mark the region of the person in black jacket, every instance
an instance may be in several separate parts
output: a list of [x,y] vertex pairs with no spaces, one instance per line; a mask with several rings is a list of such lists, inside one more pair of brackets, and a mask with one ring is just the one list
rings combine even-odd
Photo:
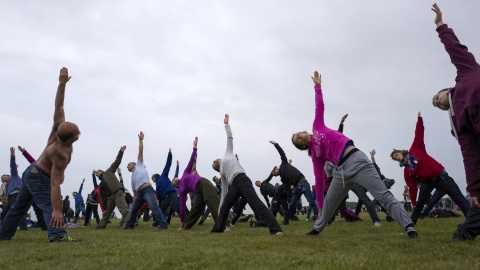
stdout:
[[290,206],[284,218],[282,225],[287,225],[289,222],[289,220],[294,218],[296,207],[297,202],[303,194],[307,200],[310,206],[313,209],[315,218],[317,217],[319,212],[317,204],[310,191],[311,187],[307,180],[306,180],[304,176],[298,169],[291,165],[286,156],[282,148],[274,140],[269,142],[274,145],[280,155],[282,163],[281,163],[280,167],[274,167],[272,174],[276,176],[280,175],[282,183],[287,187],[291,187],[292,191],[292,198],[290,202]]

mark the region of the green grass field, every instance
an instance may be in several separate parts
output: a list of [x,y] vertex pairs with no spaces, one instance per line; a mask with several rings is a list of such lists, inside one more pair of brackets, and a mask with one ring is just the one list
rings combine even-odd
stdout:
[[203,226],[196,226],[188,231],[177,231],[179,220],[173,219],[168,230],[160,231],[150,226],[151,222],[140,222],[139,227],[132,231],[125,231],[117,226],[119,220],[113,220],[105,230],[95,230],[93,225],[83,228],[67,229],[71,237],[84,240],[79,243],[47,243],[47,233],[36,228],[25,231],[18,231],[13,240],[0,242],[0,269],[197,269],[410,269],[480,269],[480,262],[478,254],[478,240],[460,243],[446,243],[456,228],[465,218],[427,219],[419,220],[416,227],[419,234],[419,239],[410,240],[402,229],[395,223],[386,223],[384,213],[380,214],[383,226],[375,229],[366,213],[361,213],[362,222],[348,223],[339,219],[317,236],[304,235],[312,229],[313,223],[305,221],[305,216],[299,216],[300,220],[283,227],[284,236],[270,236],[267,228],[250,228],[248,223],[237,223],[230,232],[219,234],[210,234],[213,223],[212,219],[207,220]]

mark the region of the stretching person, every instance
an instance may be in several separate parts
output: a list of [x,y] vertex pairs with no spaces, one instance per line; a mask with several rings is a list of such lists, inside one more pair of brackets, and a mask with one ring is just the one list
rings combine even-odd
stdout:
[[81,211],[85,219],[86,212],[83,196],[81,195],[83,187],[84,181],[85,183],[85,177],[82,181],[81,185],[78,192],[73,192],[72,194],[75,200],[75,217],[73,223],[76,224],[79,218],[80,213]]
[[[10,162],[10,167],[11,175],[10,175],[6,186],[7,204],[4,210],[6,215],[11,207],[14,203],[20,191],[22,185],[22,181],[18,173],[16,161],[15,156],[15,148],[11,147],[10,150],[11,155]],[[27,221],[25,215],[21,218],[19,226],[20,226],[20,230],[27,230]]]
[[[178,230],[186,229],[187,230],[194,226],[197,220],[201,217],[206,205],[211,209],[212,217],[216,222],[218,216],[219,200],[216,190],[212,183],[206,179],[198,175],[195,168],[196,168],[197,149],[198,138],[195,137],[192,154],[188,164],[187,165],[181,178],[174,178],[171,184],[179,190],[180,202],[180,216],[181,224]],[[185,221],[185,213],[187,196],[190,192],[194,192],[197,196],[189,213]],[[231,229],[227,227],[229,231]]]
[[162,212],[156,201],[155,197],[155,193],[151,184],[149,180],[148,173],[144,165],[143,158],[143,142],[144,136],[143,132],[140,132],[139,136],[139,148],[138,159],[137,163],[133,162],[128,163],[127,168],[132,174],[131,185],[132,183],[132,189],[134,193],[133,201],[133,206],[130,215],[130,219],[124,219],[129,221],[125,224],[125,229],[133,229],[134,224],[136,220],[138,212],[142,205],[146,202],[150,205],[151,209],[160,225],[159,225],[158,229],[161,230],[167,229],[168,225]]
[[0,228],[0,240],[10,240],[14,235],[18,224],[20,220],[27,212],[31,205],[33,199],[43,212],[45,221],[47,221],[49,242],[75,242],[79,241],[69,237],[67,233],[63,228],[64,220],[61,209],[61,190],[60,186],[64,179],[64,172],[71,159],[72,149],[72,144],[77,141],[80,135],[79,128],[73,123],[65,121],[64,105],[65,87],[70,78],[66,67],[60,70],[59,83],[55,100],[54,122],[53,127],[48,139],[47,145],[40,157],[25,170],[23,174],[23,184],[14,206],[12,206]]
[[467,190],[471,197],[471,208],[464,222],[459,225],[451,240],[456,241],[474,240],[480,233],[480,204],[479,200],[480,184],[480,142],[478,113],[480,89],[480,66],[476,61],[472,53],[468,52],[467,47],[461,44],[451,28],[442,22],[442,13],[435,3],[432,10],[436,13],[435,22],[440,39],[457,70],[456,83],[453,88],[447,88],[442,90],[433,97],[433,105],[443,110],[449,110],[450,121],[452,129],[452,133],[457,139],[461,149],[466,174]]
[[[415,133],[415,137],[410,150],[393,150],[390,156],[392,159],[399,162],[400,167],[404,167],[404,175],[405,181],[409,188],[409,192],[414,208],[411,218],[415,225],[427,200],[434,188],[442,189],[458,204],[465,216],[467,216],[469,209],[468,204],[461,198],[461,194],[456,191],[453,185],[454,181],[448,174],[440,163],[427,154],[424,139],[424,131],[423,120],[419,111]],[[418,197],[418,205],[417,202],[417,181],[420,181],[420,193]]]
[[292,191],[292,198],[290,202],[290,206],[284,218],[282,225],[288,225],[290,219],[293,219],[297,203],[303,193],[309,204],[309,206],[313,208],[315,219],[318,217],[319,212],[318,207],[310,191],[311,187],[308,182],[300,171],[289,163],[287,158],[283,150],[277,142],[273,141],[269,142],[274,145],[280,155],[280,156],[282,162],[280,167],[275,167],[272,172],[273,176],[281,176],[281,181],[284,185],[294,187]]
[[254,212],[260,216],[270,230],[270,234],[280,235],[283,234],[282,229],[272,213],[269,210],[261,201],[256,193],[250,180],[245,173],[239,162],[233,153],[233,138],[229,123],[229,116],[227,113],[225,116],[224,122],[227,135],[227,149],[223,158],[214,160],[212,165],[214,169],[221,174],[222,190],[219,216],[211,232],[223,232],[230,209],[238,198],[241,196],[246,199]]
[[[326,127],[324,123],[324,105],[321,87],[321,78],[316,70],[312,79],[315,84],[315,98],[316,108],[315,119],[313,125],[313,135],[310,135],[306,132],[300,132],[293,135],[292,140],[293,144],[300,150],[307,150],[311,155],[316,179],[315,184],[319,209],[323,209],[323,213],[315,223],[314,229],[307,234],[313,235],[317,235],[326,227],[336,208],[355,184],[359,184],[368,189],[373,196],[383,205],[385,206],[402,228],[406,230],[409,237],[414,238],[418,237],[417,233],[413,228],[412,222],[401,205],[395,198],[386,188],[380,179],[374,167],[365,154],[354,146],[353,141],[339,132]],[[327,160],[336,166],[333,171],[333,178],[324,201],[324,167]]]
[[96,180],[95,171],[94,169],[92,175],[92,176],[94,188],[91,193],[89,193],[87,197],[85,223],[84,221],[84,226],[87,226],[90,222],[91,216],[93,211],[94,218],[96,219],[97,226],[100,222],[100,219],[98,213],[98,203],[99,205],[98,198],[98,185]]
[[104,211],[102,218],[96,229],[102,229],[106,228],[107,223],[110,216],[113,212],[116,206],[122,215],[122,221],[126,221],[130,219],[130,210],[125,200],[123,185],[119,181],[115,174],[116,169],[117,170],[121,163],[126,146],[122,146],[119,151],[115,160],[111,165],[106,171],[98,170],[95,171],[95,175],[103,182],[105,183],[110,191],[107,201],[107,206]]
[[[166,164],[161,175],[155,173],[152,177],[152,181],[156,183],[156,190],[157,200],[161,203],[165,199],[167,199],[167,202],[170,208],[174,209],[175,212],[180,213],[180,201],[177,195],[177,189],[173,186],[171,181],[168,176],[171,166],[172,162],[172,158],[171,147],[168,153],[167,160]],[[175,179],[178,175],[178,170],[174,177]]]

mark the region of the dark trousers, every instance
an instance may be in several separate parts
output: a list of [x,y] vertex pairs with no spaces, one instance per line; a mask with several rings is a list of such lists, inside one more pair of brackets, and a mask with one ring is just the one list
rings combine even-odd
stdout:
[[195,225],[197,220],[201,217],[204,211],[206,205],[211,209],[212,217],[217,222],[218,213],[218,209],[220,201],[219,197],[217,193],[216,189],[210,181],[206,179],[201,179],[197,184],[198,193],[191,209],[184,223],[184,229],[189,229]]
[[479,233],[480,235],[480,208],[475,205],[473,205],[470,209],[467,215],[466,219],[462,224],[458,225],[457,231],[454,234],[454,238],[456,235],[459,239],[468,240],[474,240]]
[[272,200],[272,202],[271,211],[275,218],[280,209],[282,206],[285,211],[288,209],[288,199],[286,196],[282,196],[276,193],[275,194]]
[[[232,224],[235,224],[240,217],[244,209],[248,203],[248,201],[243,197],[241,197],[237,204],[233,207],[234,216],[232,220]],[[254,211],[255,217],[255,218],[257,221],[262,220],[260,216],[255,212]]]
[[[160,207],[165,214],[167,223],[169,224],[171,220],[171,215],[175,213],[175,212],[180,213],[180,202],[176,192],[172,191],[167,194],[167,196],[162,202],[160,206]],[[188,216],[189,212],[188,208],[187,210],[186,208],[185,215]]]
[[98,205],[93,205],[87,202],[86,213],[84,226],[88,226],[86,225],[90,222],[92,211],[98,225],[100,223],[100,219],[98,213]]
[[220,214],[211,232],[224,232],[225,223],[226,223],[229,211],[237,199],[241,196],[246,199],[246,200],[252,209],[265,223],[270,230],[270,234],[275,234],[278,232],[282,232],[280,225],[272,213],[259,198],[253,187],[251,180],[243,172],[235,177],[224,199],[223,204],[220,209]]
[[440,174],[434,179],[421,182],[419,198],[416,206],[412,214],[411,218],[414,225],[419,218],[424,206],[429,198],[431,193],[434,188],[442,190],[451,198],[455,201],[455,203],[459,206],[466,217],[470,208],[468,204],[462,199],[462,195],[457,192],[454,187],[454,180],[448,175],[449,174],[445,172]]
[[[18,192],[10,195],[8,195],[7,200],[8,201],[4,211],[6,216],[10,208],[14,204],[19,192]],[[26,216],[24,215],[20,220],[19,226],[21,230],[27,230],[27,225]]]

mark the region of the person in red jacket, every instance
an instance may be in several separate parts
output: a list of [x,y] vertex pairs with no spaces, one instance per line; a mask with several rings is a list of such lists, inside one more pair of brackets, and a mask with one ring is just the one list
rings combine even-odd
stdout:
[[[404,175],[405,181],[409,188],[409,193],[414,209],[411,218],[413,223],[415,224],[421,213],[433,189],[437,189],[442,190],[450,196],[460,207],[466,217],[469,210],[468,204],[462,199],[460,195],[453,186],[454,180],[448,174],[440,163],[427,154],[424,141],[424,131],[423,120],[419,111],[414,140],[410,150],[393,150],[390,156],[394,160],[399,162],[401,167],[404,167]],[[420,193],[418,197],[418,202],[416,201],[417,195],[417,181],[420,181]]]
[[452,129],[452,133],[456,138],[460,145],[464,163],[467,185],[467,190],[471,197],[471,209],[464,223],[460,224],[451,241],[457,241],[474,240],[480,232],[480,204],[478,199],[480,191],[480,145],[479,105],[480,97],[480,66],[476,61],[472,53],[469,52],[467,47],[461,44],[451,28],[444,24],[442,18],[442,13],[435,3],[432,9],[436,14],[434,22],[436,24],[439,37],[457,70],[456,83],[454,87],[446,88],[442,90],[433,97],[433,105],[442,110],[449,111],[450,121]]

